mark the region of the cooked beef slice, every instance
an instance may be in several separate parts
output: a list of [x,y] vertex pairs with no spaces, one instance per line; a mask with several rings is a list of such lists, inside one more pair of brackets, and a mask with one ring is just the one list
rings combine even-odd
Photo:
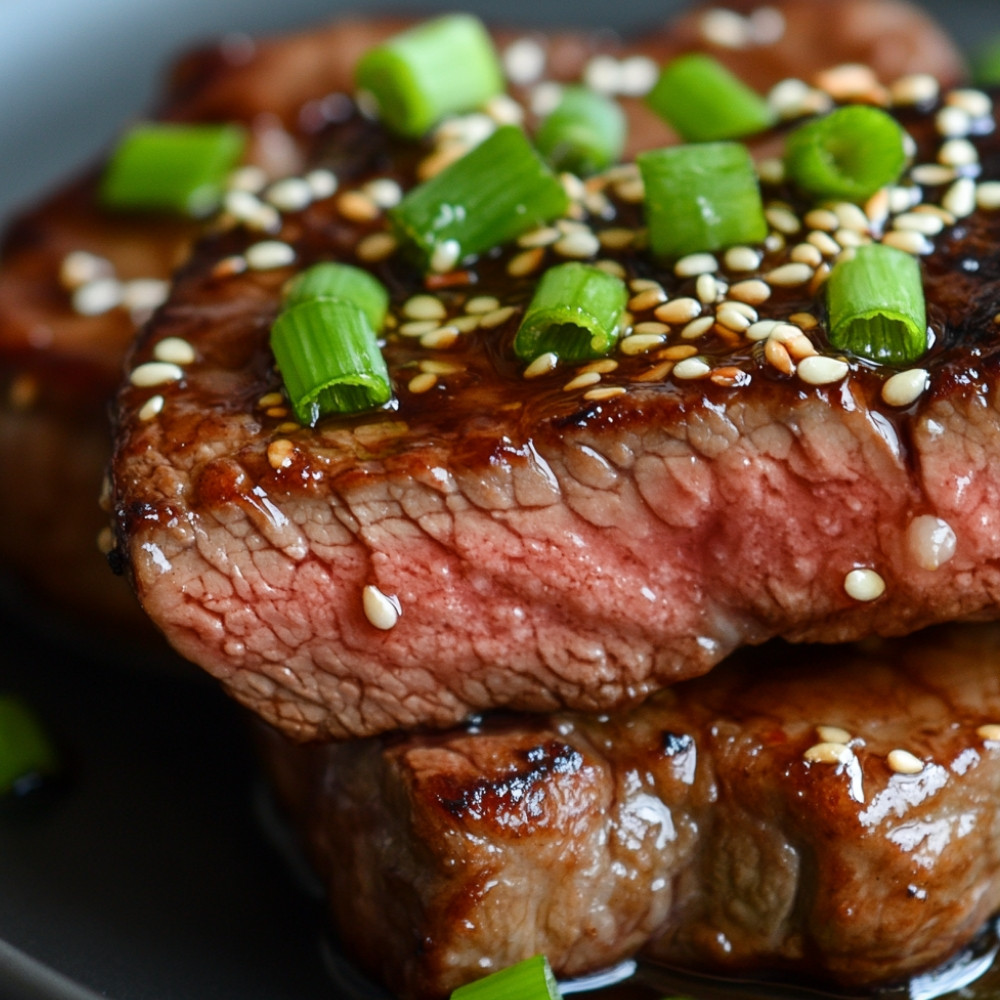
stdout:
[[403,998],[440,998],[461,983],[542,951],[564,977],[595,970],[631,955],[720,975],[801,976],[803,984],[852,988],[893,982],[934,966],[968,943],[1000,904],[1000,826],[996,805],[1000,784],[1000,633],[996,626],[955,626],[909,639],[872,642],[862,649],[767,646],[736,657],[707,675],[660,693],[639,708],[602,717],[563,712],[547,716],[493,716],[448,733],[397,735],[344,744],[300,746],[262,725],[264,756],[276,787],[322,876],[345,951]]

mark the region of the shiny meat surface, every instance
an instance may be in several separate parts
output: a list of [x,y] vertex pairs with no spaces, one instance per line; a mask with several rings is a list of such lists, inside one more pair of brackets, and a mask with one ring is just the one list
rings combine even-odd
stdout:
[[437,998],[482,973],[543,951],[563,976],[597,969],[634,953],[685,968],[732,974],[804,976],[799,985],[850,987],[891,982],[936,965],[970,940],[1000,903],[1000,835],[996,807],[1000,784],[1000,634],[995,626],[974,626],[872,644],[865,650],[763,647],[657,696],[637,710],[600,718],[575,714],[498,718],[443,735],[407,735],[324,747],[296,746],[270,729],[263,740],[270,771],[325,880],[336,925],[349,953],[403,998]]

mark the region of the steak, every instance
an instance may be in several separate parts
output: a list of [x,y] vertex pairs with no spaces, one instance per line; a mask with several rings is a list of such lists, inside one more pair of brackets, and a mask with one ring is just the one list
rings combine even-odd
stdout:
[[764,978],[795,975],[799,984],[850,987],[893,983],[932,967],[966,945],[1000,904],[1000,829],[996,807],[1000,784],[1000,634],[996,626],[963,626],[851,649],[769,646],[739,654],[710,674],[659,693],[636,710],[603,717],[564,712],[546,716],[489,717],[447,734],[403,734],[343,744],[297,746],[270,728],[262,733],[269,771],[321,874],[344,949],[398,996],[432,1000],[470,979],[542,952],[562,976],[576,976],[634,955],[690,970]]
[[[914,166],[889,199],[810,214],[785,185],[764,185],[772,232],[763,248],[711,260],[707,277],[654,265],[643,251],[635,168],[623,165],[576,189],[571,216],[529,236],[541,245],[508,247],[428,285],[386,238],[389,224],[374,193],[409,188],[444,149],[397,142],[358,112],[332,123],[316,137],[310,167],[334,172],[339,191],[285,214],[277,243],[234,222],[201,242],[129,358],[130,377],[118,397],[113,502],[119,552],[145,608],[180,652],[218,677],[241,702],[299,739],[363,736],[398,728],[447,726],[486,709],[601,711],[635,704],[665,685],[706,672],[738,646],[780,635],[796,641],[836,642],[909,632],[939,621],[994,616],[1000,584],[995,458],[1000,452],[995,394],[998,212],[981,207],[946,165],[938,109],[972,102],[964,142],[982,164],[979,189],[987,205],[998,157],[992,114],[986,96],[946,91],[922,108],[866,76],[862,100],[893,102],[915,137]],[[300,267],[329,258],[364,263],[393,294],[385,352],[396,395],[393,408],[304,428],[289,419],[267,339],[284,284]],[[820,289],[840,248],[882,237],[921,251],[933,344],[929,354],[887,387],[893,368],[843,358],[827,341]],[[570,257],[603,260],[631,282],[634,331],[655,331],[653,342],[591,365],[561,367],[529,380],[510,352],[513,335],[540,266]],[[180,342],[195,359],[150,387],[147,366]],[[820,79],[844,98],[842,73]],[[772,152],[780,137],[764,136],[757,155]],[[416,320],[431,294],[435,321]],[[762,335],[757,318],[782,322]]]

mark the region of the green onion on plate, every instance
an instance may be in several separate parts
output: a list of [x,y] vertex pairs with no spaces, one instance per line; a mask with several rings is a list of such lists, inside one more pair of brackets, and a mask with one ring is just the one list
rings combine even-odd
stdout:
[[305,301],[323,298],[341,299],[352,303],[364,313],[371,328],[375,331],[381,330],[385,322],[389,299],[388,291],[382,283],[370,273],[354,266],[338,262],[329,261],[315,264],[300,273],[286,285],[283,295],[283,305],[286,309]]
[[580,176],[587,176],[612,165],[620,159],[625,142],[626,126],[624,111],[619,103],[586,87],[574,86],[564,88],[558,103],[551,113],[543,119],[535,134],[535,145],[546,159],[555,169],[569,171]]
[[451,1000],[561,1000],[561,994],[548,962],[544,955],[537,955],[478,980],[458,988],[451,993]]

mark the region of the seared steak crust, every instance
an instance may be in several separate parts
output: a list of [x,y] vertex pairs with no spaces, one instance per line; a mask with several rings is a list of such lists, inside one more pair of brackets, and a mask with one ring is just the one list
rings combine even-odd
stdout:
[[[717,322],[699,336],[675,323],[661,352],[615,355],[613,372],[565,368],[528,381],[512,359],[510,342],[535,278],[511,276],[516,246],[432,287],[450,320],[465,326],[445,349],[425,346],[408,324],[408,298],[427,289],[400,253],[370,264],[393,294],[394,322],[385,350],[398,399],[392,410],[304,429],[290,424],[266,342],[289,268],[239,270],[260,234],[237,226],[204,240],[178,278],[172,299],[145,330],[129,365],[134,372],[169,337],[190,342],[197,357],[170,385],[126,386],[118,398],[114,509],[120,548],[145,608],[181,652],[219,677],[240,700],[299,738],[341,737],[421,725],[445,726],[486,708],[598,710],[635,703],[665,684],[706,671],[738,645],[780,634],[799,640],[841,641],[870,633],[897,634],[946,619],[993,614],[999,587],[991,457],[997,454],[993,309],[998,285],[988,263],[998,219],[981,211],[950,230],[927,260],[927,286],[936,345],[928,360],[931,387],[914,406],[892,408],[879,398],[889,371],[853,364],[847,378],[817,387],[775,361],[770,349]],[[387,229],[384,214],[361,219],[355,200],[386,175],[411,186],[428,149],[394,142],[355,113],[315,136],[312,165],[335,170],[341,190],[285,217],[279,237],[295,252],[295,267],[331,257],[356,262],[367,237]],[[577,221],[603,241],[597,257],[617,263],[630,279],[655,279],[671,299],[706,296],[694,277],[678,277],[613,238],[641,226],[627,172],[580,193]],[[830,354],[817,304],[823,266],[795,288],[775,280],[761,314],[784,320],[811,311],[807,348]],[[719,271],[726,284],[772,273],[790,259],[778,234],[755,269]],[[399,604],[399,622],[383,631],[364,612],[366,587]],[[844,579],[856,568],[873,570],[886,586],[873,603],[849,595]],[[677,367],[678,351],[695,350],[713,372],[694,381]],[[919,159],[933,160],[940,144],[927,113]],[[954,555],[927,541],[927,525],[954,542]],[[635,118],[633,138],[664,141]],[[493,294],[511,310],[474,311]],[[537,252],[549,262],[560,259],[559,243]],[[978,137],[984,159],[993,156],[993,137]],[[635,305],[635,323],[655,315]],[[771,64],[757,52],[757,75]],[[883,220],[863,226],[878,236]]]
[[969,942],[1000,902],[1000,827],[995,806],[1000,786],[1000,672],[1000,632],[979,625],[873,645],[867,650],[762,648],[652,698],[639,709],[602,718],[569,713],[492,719],[449,734],[406,735],[328,746],[296,746],[273,730],[265,732],[265,754],[273,777],[322,874],[345,949],[401,997],[437,998],[485,972],[543,951],[561,975],[581,975],[636,953],[683,968],[763,976],[797,973],[809,984],[846,987],[889,983],[932,967]]

